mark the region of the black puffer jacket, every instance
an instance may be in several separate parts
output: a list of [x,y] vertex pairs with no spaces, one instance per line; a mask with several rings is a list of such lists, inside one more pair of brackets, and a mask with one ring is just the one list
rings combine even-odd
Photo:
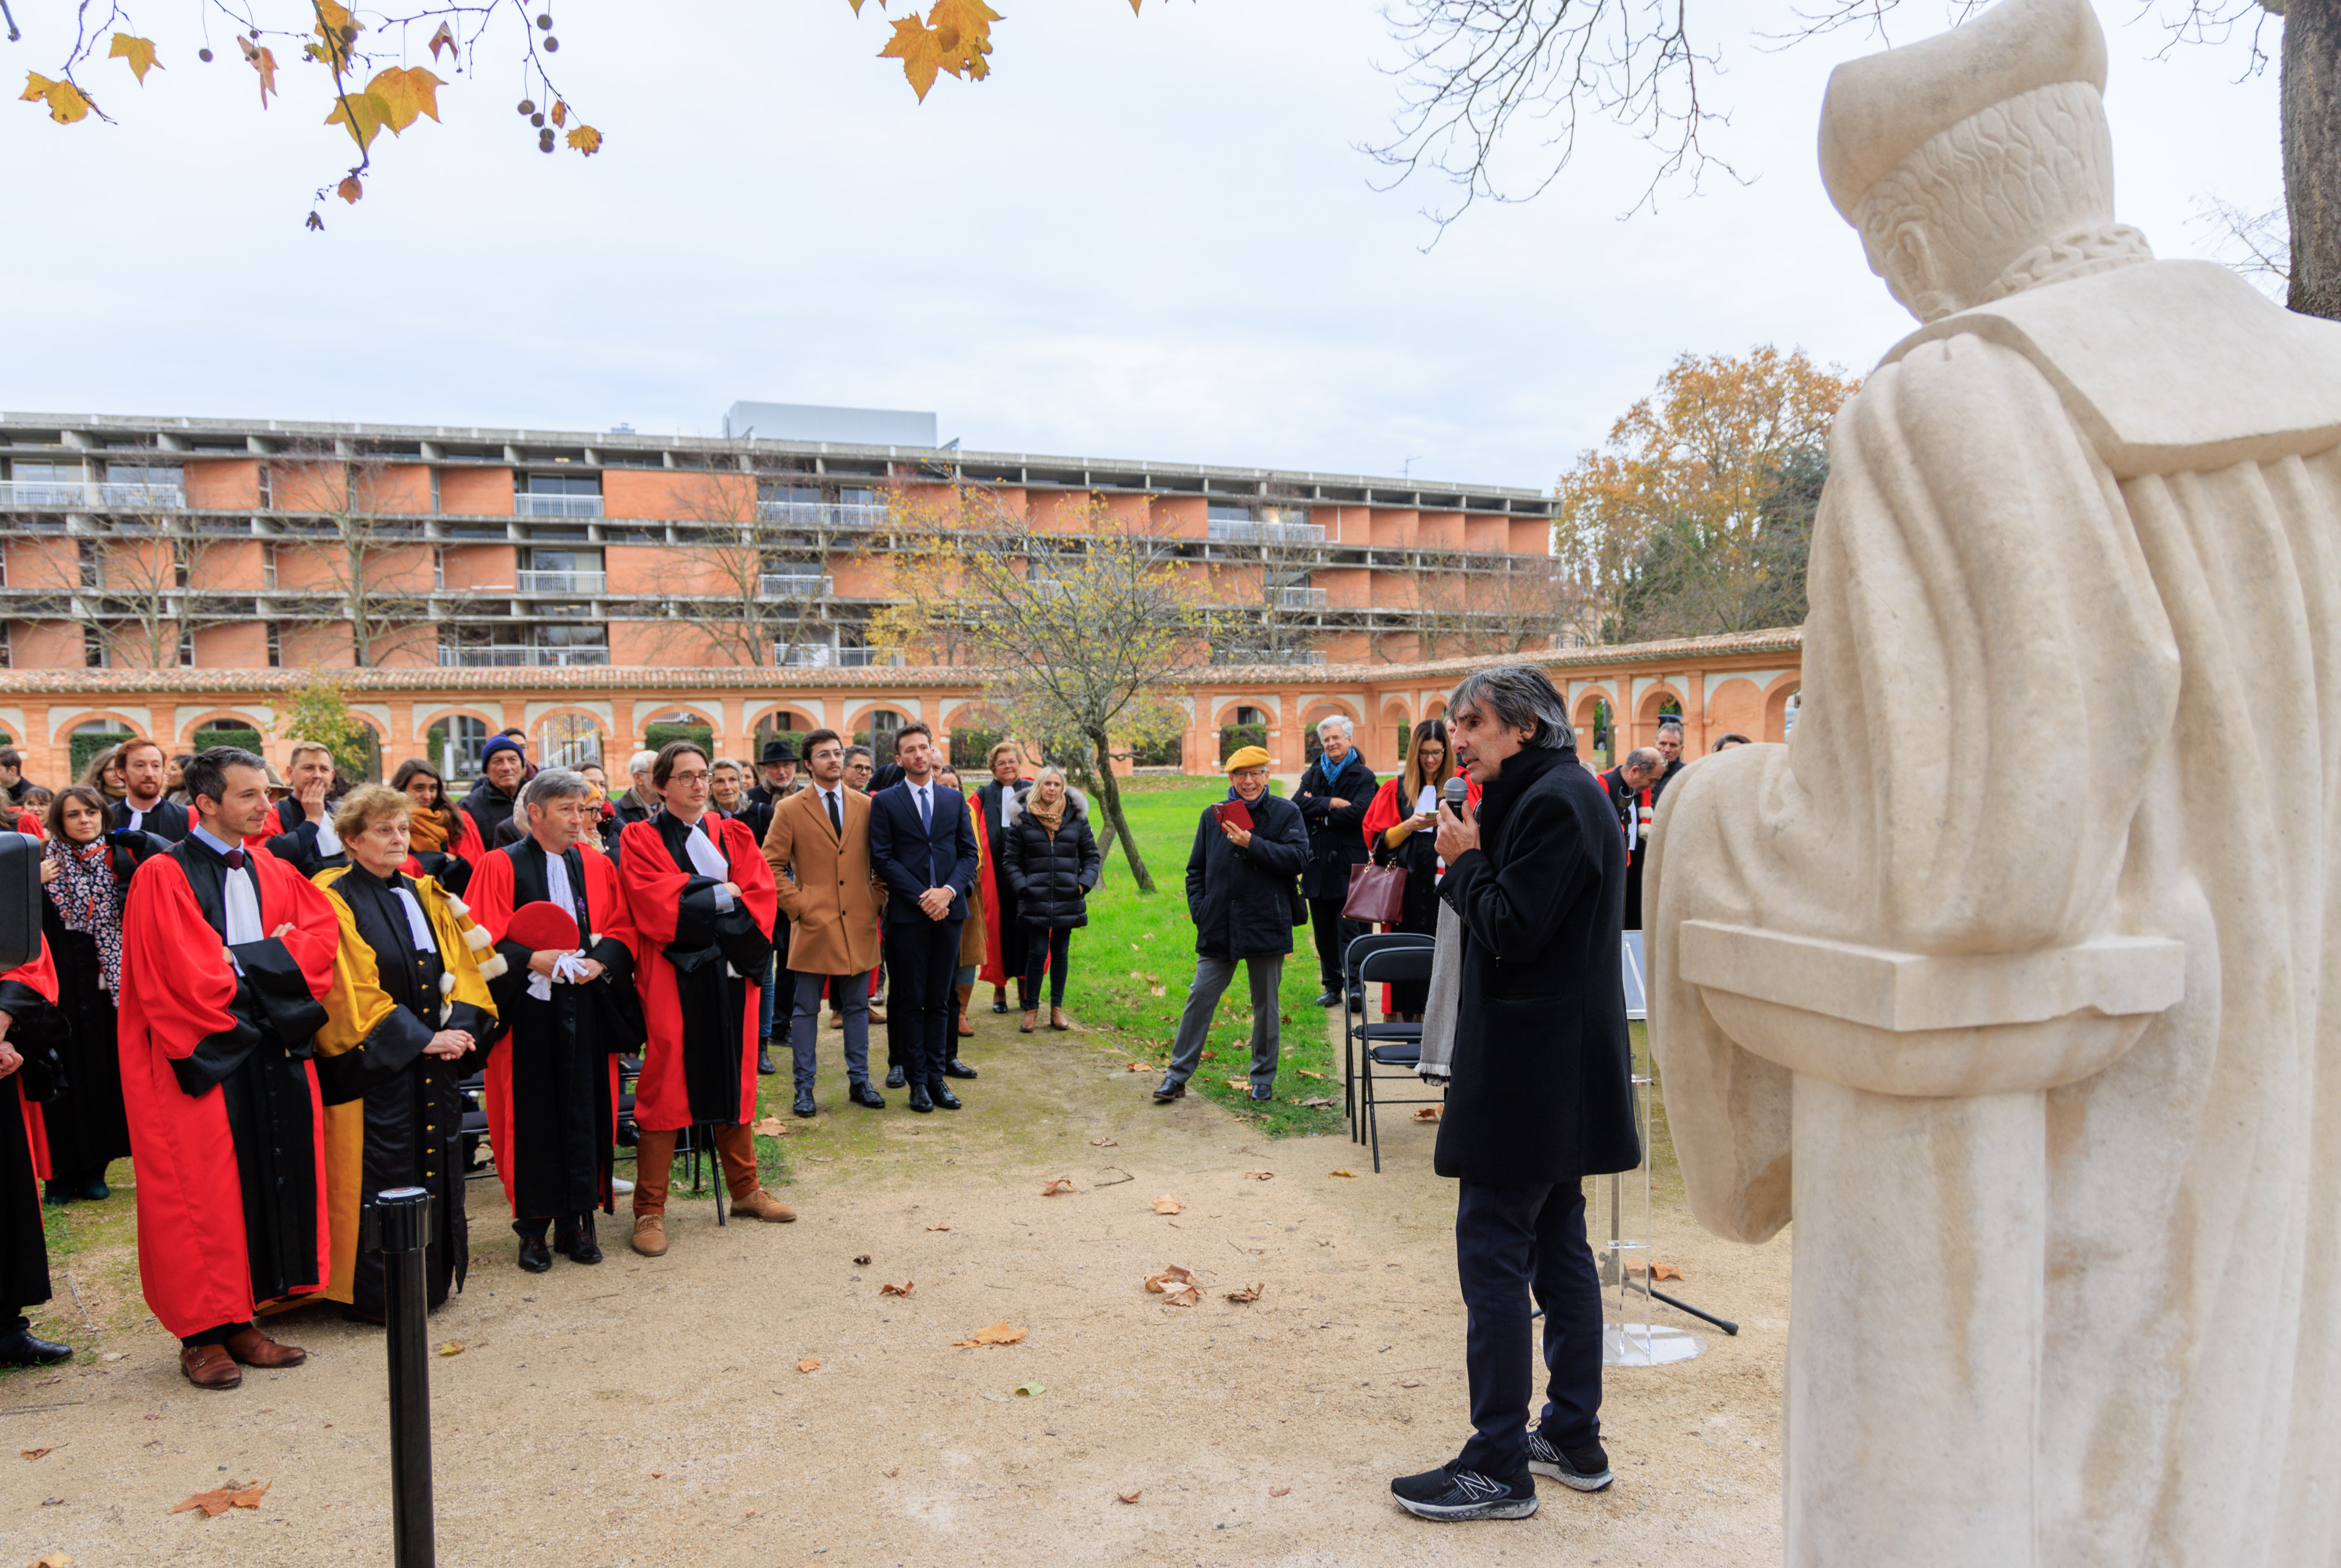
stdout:
[[1293,951],[1293,901],[1296,881],[1308,862],[1309,839],[1300,811],[1289,800],[1265,793],[1248,807],[1253,824],[1250,846],[1237,849],[1207,808],[1200,815],[1184,879],[1190,916],[1196,925],[1198,955],[1236,958],[1285,955]]
[[1002,841],[1004,865],[1023,923],[1036,928],[1063,929],[1086,926],[1085,893],[1098,884],[1102,859],[1090,823],[1085,798],[1068,789],[1064,815],[1054,836],[1030,809],[1031,794],[1013,797],[1006,808]]

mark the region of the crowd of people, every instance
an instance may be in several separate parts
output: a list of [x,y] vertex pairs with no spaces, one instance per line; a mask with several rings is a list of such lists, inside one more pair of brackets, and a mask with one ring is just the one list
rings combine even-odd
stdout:
[[[235,1388],[245,1366],[298,1366],[306,1354],[267,1332],[276,1314],[320,1301],[376,1324],[386,1311],[381,1255],[360,1244],[374,1194],[418,1186],[433,1195],[424,1277],[434,1305],[467,1274],[465,1113],[473,1074],[523,1269],[602,1261],[596,1220],[629,1194],[633,1251],[664,1255],[670,1175],[681,1139],[713,1154],[736,1216],[782,1223],[797,1216],[760,1184],[752,1124],[775,1038],[788,1046],[797,1116],[815,1116],[822,1013],[841,1039],[851,1104],[883,1111],[868,1028],[887,1027],[887,1077],[914,1113],[961,1109],[959,1042],[979,982],[1005,1013],[1011,979],[1026,1031],[1063,1027],[1071,947],[1102,865],[1086,800],[1050,765],[1026,779],[1016,742],[991,750],[987,781],[966,791],[922,722],[902,727],[886,767],[830,729],[767,743],[752,768],[686,739],[633,755],[619,795],[599,766],[533,768],[519,731],[492,738],[460,802],[427,759],[402,762],[389,782],[340,788],[324,746],[296,744],[284,775],[234,746],[174,757],[141,739],[102,752],[73,786],[42,792],[0,748],[0,788],[42,849],[44,945],[0,980],[1,1364],[59,1361],[72,1351],[35,1336],[23,1309],[50,1297],[39,1206],[104,1197],[109,1163],[134,1159],[143,1288],[197,1387]],[[1242,966],[1251,998],[1250,1096],[1272,1098],[1280,1058],[1279,985],[1299,927],[1311,926],[1325,1006],[1345,1002],[1351,881],[1368,863],[1408,873],[1391,928],[1430,935],[1459,975],[1435,1168],[1459,1179],[1458,1264],[1467,1306],[1474,1438],[1455,1463],[1392,1483],[1400,1503],[1429,1517],[1517,1517],[1534,1509],[1533,1474],[1590,1491],[1609,1482],[1599,1437],[1600,1288],[1585,1237],[1582,1178],[1639,1163],[1618,955],[1659,796],[1682,767],[1679,722],[1604,775],[1579,765],[1559,696],[1539,670],[1513,665],[1467,676],[1444,719],[1416,727],[1398,778],[1378,781],[1339,718],[1288,799],[1270,789],[1270,754],[1248,745],[1227,759],[1228,793],[1200,814],[1184,878],[1198,960],[1157,1102],[1183,1098],[1222,995]],[[1523,1425],[1531,1293],[1542,1307],[1550,1397],[1535,1426]],[[1427,1001],[1420,985],[1394,989],[1383,1011],[1420,1019]],[[613,1168],[626,1127],[637,1152],[631,1183]]]

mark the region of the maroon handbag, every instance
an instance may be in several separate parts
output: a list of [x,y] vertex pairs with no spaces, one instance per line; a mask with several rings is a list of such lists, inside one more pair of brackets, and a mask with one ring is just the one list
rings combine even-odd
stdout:
[[1378,866],[1367,861],[1351,866],[1349,889],[1341,912],[1343,918],[1357,921],[1395,925],[1402,919],[1407,875],[1405,868],[1395,866]]

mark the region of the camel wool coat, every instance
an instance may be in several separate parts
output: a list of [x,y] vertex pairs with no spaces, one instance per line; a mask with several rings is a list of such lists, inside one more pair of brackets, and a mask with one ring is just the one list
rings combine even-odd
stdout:
[[873,873],[870,848],[871,799],[848,788],[841,791],[845,832],[842,845],[832,829],[819,789],[807,787],[778,804],[763,842],[763,854],[774,871],[781,910],[792,926],[785,962],[792,971],[835,976],[864,973],[877,967],[880,955],[879,919],[886,891]]

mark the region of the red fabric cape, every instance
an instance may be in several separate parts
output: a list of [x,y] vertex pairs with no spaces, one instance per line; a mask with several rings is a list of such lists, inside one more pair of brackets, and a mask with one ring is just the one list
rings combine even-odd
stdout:
[[[166,1332],[181,1336],[254,1316],[238,1165],[218,1086],[192,1097],[182,1090],[169,1063],[190,1055],[204,1037],[230,1027],[236,980],[175,857],[157,854],[142,864],[133,879],[125,918],[118,1039],[137,1191],[138,1256],[145,1300]],[[326,895],[263,849],[255,851],[264,932],[292,923],[283,941],[321,1001],[330,987],[340,935]],[[311,1095],[319,1277],[288,1293],[296,1296],[323,1289],[331,1263],[322,1106],[312,1063],[307,1074]]]
[[[35,958],[1,976],[0,980],[16,980],[35,990],[53,1005],[56,1004],[60,988],[45,936]],[[41,1182],[51,1178],[52,1171],[42,1106],[17,1095],[26,1132],[35,1176]]]
[[968,803],[980,819],[975,825],[984,919],[984,958],[979,968],[978,981],[999,987],[1005,985],[1007,978],[1004,967],[999,881],[985,828],[981,819],[981,803],[979,796],[969,795]]
[[[636,1086],[635,1119],[646,1130],[678,1130],[692,1123],[681,1052],[681,1022],[674,970],[664,956],[664,947],[674,939],[678,906],[690,876],[676,868],[665,840],[652,820],[628,823],[620,839],[620,882],[639,938],[636,978],[649,1037]],[[702,821],[729,866],[750,917],[769,931],[779,913],[774,878],[749,827],[734,819],[717,819],[711,812]],[[760,1020],[761,977],[747,977],[738,1122],[753,1122],[756,1097],[756,1042]]]
[[[586,908],[595,929],[583,938],[588,946],[598,937],[615,937],[639,960],[639,941],[613,864],[600,849],[583,840],[577,846],[584,873]],[[496,851],[473,861],[474,872],[464,898],[474,920],[494,941],[503,942],[514,908],[512,861],[508,855]],[[511,1051],[507,1048],[490,1051],[483,1070],[483,1098],[495,1167],[511,1208],[513,1177],[508,1153],[514,1148],[513,1135]],[[614,1133],[621,1097],[619,1057],[608,1057],[609,1089]]]

